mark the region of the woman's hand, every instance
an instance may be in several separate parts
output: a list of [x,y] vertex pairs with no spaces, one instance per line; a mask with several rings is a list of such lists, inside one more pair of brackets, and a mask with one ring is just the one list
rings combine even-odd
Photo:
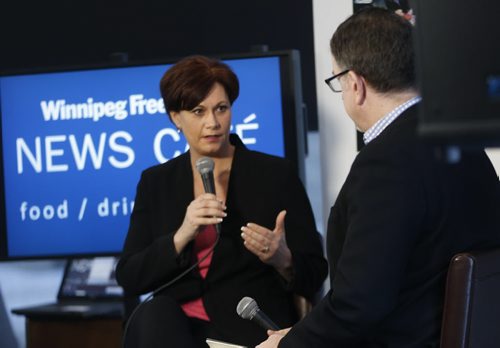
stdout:
[[218,200],[214,194],[205,193],[199,196],[191,202],[187,208],[183,222],[181,226],[174,235],[174,242],[177,253],[179,254],[190,241],[196,238],[201,226],[220,223],[227,214],[225,213],[226,207],[222,201]]
[[291,280],[292,258],[291,252],[287,245],[285,235],[285,219],[286,211],[282,210],[277,216],[274,230],[270,230],[254,223],[249,223],[241,228],[245,247],[257,256],[261,261],[274,267],[287,280]]

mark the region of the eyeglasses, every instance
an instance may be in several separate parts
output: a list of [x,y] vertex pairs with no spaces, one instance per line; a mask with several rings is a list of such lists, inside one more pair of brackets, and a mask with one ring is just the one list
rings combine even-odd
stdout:
[[350,71],[350,69],[347,69],[337,74],[332,76],[327,79],[325,79],[325,82],[329,87],[332,91],[338,93],[338,92],[342,92],[342,87],[338,78],[342,76]]

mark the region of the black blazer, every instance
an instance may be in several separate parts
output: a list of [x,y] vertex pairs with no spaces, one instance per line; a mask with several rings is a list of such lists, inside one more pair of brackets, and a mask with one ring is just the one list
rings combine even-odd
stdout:
[[[245,295],[254,298],[262,309],[281,327],[286,327],[297,321],[291,295],[295,293],[311,298],[319,290],[327,274],[327,263],[323,256],[321,240],[317,232],[311,206],[300,179],[287,160],[246,149],[238,137],[231,135],[231,141],[236,147],[229,180],[226,203],[228,216],[222,221],[220,241],[215,249],[206,279],[202,279],[198,271],[191,272],[161,293],[175,298],[181,303],[201,296],[212,323],[222,332],[227,333],[226,340],[247,345],[255,345],[266,337],[265,331],[252,322],[239,318],[236,313],[236,305]],[[130,294],[142,294],[152,291],[172,279],[193,264],[192,242],[177,256],[173,242],[173,234],[181,225],[188,205],[194,199],[193,178],[189,152],[172,160],[144,171],[138,184],[134,209],[131,216],[130,225],[122,256],[117,266],[116,273],[119,284]],[[285,225],[287,243],[292,252],[294,272],[294,282],[287,284],[274,268],[263,263],[243,246],[240,227],[249,222],[254,222],[273,229],[277,215],[283,209],[287,210]]]
[[423,143],[416,134],[418,106],[414,106],[401,115],[376,138],[362,149],[354,161],[348,176],[330,213],[327,235],[327,249],[330,266],[331,291],[302,322],[298,323],[280,343],[281,347],[438,347],[446,273],[449,262],[454,254],[462,251],[500,245],[500,235],[498,195],[498,177],[484,151],[463,151],[461,161],[457,163],[447,163],[438,148]]

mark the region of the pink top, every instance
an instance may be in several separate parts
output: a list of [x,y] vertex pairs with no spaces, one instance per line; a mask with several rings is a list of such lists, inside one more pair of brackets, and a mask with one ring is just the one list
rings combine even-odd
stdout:
[[[196,256],[196,259],[199,260],[204,257],[216,241],[216,230],[214,225],[206,225],[199,233],[194,242],[193,252]],[[181,304],[181,307],[187,316],[200,319],[207,321],[211,321],[207,314],[201,297]],[[201,277],[204,279],[207,275],[213,254],[211,252],[198,266]]]

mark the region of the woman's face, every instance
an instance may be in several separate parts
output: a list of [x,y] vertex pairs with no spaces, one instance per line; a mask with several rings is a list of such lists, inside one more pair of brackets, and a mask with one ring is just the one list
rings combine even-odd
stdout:
[[231,106],[225,90],[222,85],[216,83],[206,98],[198,105],[191,110],[183,110],[179,112],[171,112],[170,114],[175,124],[183,133],[190,147],[191,155],[196,158],[204,156],[217,157],[223,157],[229,154],[230,147],[229,138],[229,132],[231,121]]

